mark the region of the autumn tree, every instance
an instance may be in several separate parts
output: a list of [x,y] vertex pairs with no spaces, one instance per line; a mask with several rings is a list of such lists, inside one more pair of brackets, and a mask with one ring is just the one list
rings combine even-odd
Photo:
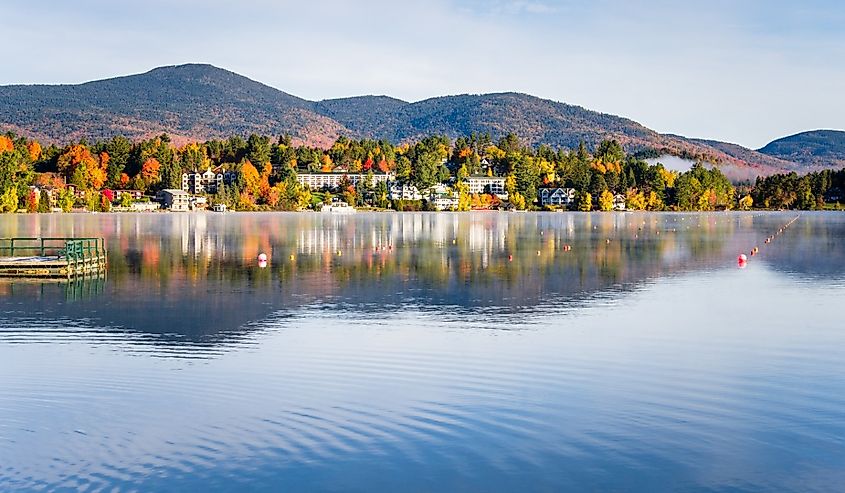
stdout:
[[42,148],[40,144],[37,140],[33,140],[28,143],[27,148],[28,153],[31,161],[36,161],[40,159],[42,154]]
[[48,194],[46,190],[41,190],[38,202],[37,208],[37,212],[42,213],[46,213],[50,212],[50,199]]
[[612,193],[608,190],[604,190],[600,195],[598,201],[600,211],[612,211],[614,203],[614,197]]
[[82,189],[86,189],[91,188],[91,172],[96,174],[99,167],[99,163],[86,146],[82,144],[70,145],[58,158],[57,163],[58,170],[67,178],[68,182]]
[[143,186],[142,188],[146,188],[160,182],[160,173],[161,165],[157,158],[151,157],[144,161],[138,176]]
[[253,197],[258,195],[260,190],[259,186],[261,181],[261,178],[258,171],[249,159],[242,164],[240,172],[242,181],[243,181],[245,191],[253,196]]
[[578,210],[581,211],[588,212],[592,210],[592,196],[588,191],[584,190],[579,193],[577,203]]

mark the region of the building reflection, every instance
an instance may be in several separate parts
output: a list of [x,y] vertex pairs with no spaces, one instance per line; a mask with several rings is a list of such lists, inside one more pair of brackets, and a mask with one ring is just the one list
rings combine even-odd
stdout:
[[[83,215],[22,217],[2,224],[2,236],[105,235],[109,246],[108,282],[72,303],[59,303],[60,294],[42,290],[35,294],[36,287],[0,285],[0,305],[18,303],[25,298],[34,308],[58,316],[94,318],[104,324],[149,332],[202,336],[234,330],[283,310],[295,310],[305,305],[373,313],[416,307],[467,311],[492,309],[529,316],[538,306],[573,302],[600,292],[625,292],[643,281],[687,271],[722,266],[738,252],[751,246],[773,222],[765,216],[721,214],[701,215],[661,214],[536,214],[490,213],[468,214],[431,213],[334,215],[328,214],[208,213],[202,214]],[[832,230],[825,221],[807,222],[802,236],[842,235],[842,223]],[[256,260],[260,252],[270,256],[266,268],[260,268]]]

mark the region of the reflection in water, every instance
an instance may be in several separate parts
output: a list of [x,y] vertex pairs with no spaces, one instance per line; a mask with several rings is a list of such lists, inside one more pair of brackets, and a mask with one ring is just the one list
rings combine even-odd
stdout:
[[[110,249],[108,282],[102,295],[72,305],[36,286],[14,288],[20,296],[41,301],[39,308],[58,317],[97,319],[98,324],[160,334],[180,334],[190,338],[235,330],[277,312],[315,303],[325,309],[392,311],[406,307],[447,307],[454,311],[484,311],[530,315],[547,304],[567,305],[589,296],[627,289],[649,279],[726,265],[725,260],[750,247],[789,216],[764,214],[442,214],[360,214],[352,216],[321,214],[188,214],[24,216],[2,223],[3,236],[74,235],[105,235]],[[9,288],[0,287],[0,308],[17,300]],[[804,220],[804,227],[831,230],[824,221]],[[257,266],[259,252],[271,257],[266,270]]]
[[[788,214],[363,214],[341,217],[317,214],[275,214],[6,216],[0,220],[0,236],[91,235],[105,230],[110,248],[109,278],[83,296],[69,296],[70,285],[0,284],[0,490],[46,489],[340,491],[836,491],[845,480],[845,343],[838,307],[845,294],[844,218],[836,214],[807,214],[769,246],[760,243],[794,215]],[[736,255],[762,247],[744,271],[736,269]],[[271,256],[266,270],[256,266],[260,251]]]

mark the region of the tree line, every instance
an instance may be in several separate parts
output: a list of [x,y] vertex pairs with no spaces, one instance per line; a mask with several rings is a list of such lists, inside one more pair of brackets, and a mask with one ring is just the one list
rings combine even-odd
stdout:
[[[820,208],[842,191],[845,171],[826,171],[799,176],[794,173],[760,178],[752,185],[734,187],[718,168],[698,163],[681,173],[647,162],[644,154],[627,153],[616,140],[605,140],[591,150],[583,143],[573,149],[525,146],[513,133],[495,141],[487,134],[475,134],[452,141],[444,136],[429,136],[412,143],[395,144],[386,140],[338,138],[329,149],[294,144],[289,136],[274,138],[257,135],[175,145],[166,134],[134,142],[122,136],[91,142],[82,140],[58,147],[8,133],[0,136],[0,211],[46,211],[48,202],[65,210],[80,206],[92,210],[107,210],[113,205],[128,205],[132,200],[112,191],[132,189],[151,195],[162,189],[181,188],[183,172],[227,169],[233,178],[210,199],[238,210],[298,210],[329,199],[330,194],[300,186],[297,173],[335,172],[353,174],[393,173],[396,181],[425,190],[437,184],[447,184],[457,198],[458,210],[499,207],[501,198],[469,192],[466,181],[469,176],[504,176],[509,202],[518,209],[539,209],[538,190],[544,187],[561,187],[575,190],[574,210],[612,210],[614,197],[623,196],[628,209],[701,211],[755,208]],[[404,209],[427,205],[391,202],[387,184],[364,180],[356,186],[347,179],[334,191],[352,205]],[[52,201],[43,196],[50,190]]]

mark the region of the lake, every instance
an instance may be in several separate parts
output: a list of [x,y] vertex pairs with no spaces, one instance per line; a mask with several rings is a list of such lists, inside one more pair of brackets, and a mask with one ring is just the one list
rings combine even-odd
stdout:
[[[104,236],[109,246],[107,278],[65,283],[0,282],[0,490],[475,492],[548,491],[841,491],[845,475],[845,213],[694,213],[361,213],[347,216],[313,213],[0,215],[0,236]],[[761,251],[740,269],[736,257],[756,247]],[[257,264],[258,253],[270,256],[265,268]]]

